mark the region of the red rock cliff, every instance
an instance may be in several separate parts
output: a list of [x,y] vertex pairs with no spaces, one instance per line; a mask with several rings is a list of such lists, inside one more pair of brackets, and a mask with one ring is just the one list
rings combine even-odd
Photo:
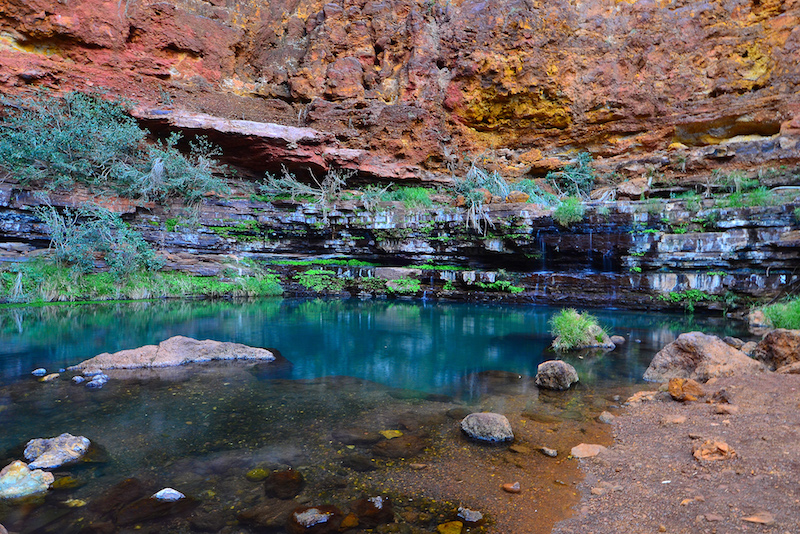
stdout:
[[492,149],[512,176],[546,170],[552,161],[546,157],[576,148],[591,150],[596,156],[647,155],[677,141],[690,146],[712,144],[741,135],[797,134],[800,129],[800,0],[628,1],[509,0],[505,2],[426,0],[349,0],[327,3],[317,0],[177,0],[156,2],[151,0],[1,0],[0,5],[0,85],[5,93],[37,86],[81,90],[102,88],[150,105],[167,105],[229,118],[307,126],[334,134],[343,147],[371,150],[432,172],[443,171],[465,153],[480,154]]

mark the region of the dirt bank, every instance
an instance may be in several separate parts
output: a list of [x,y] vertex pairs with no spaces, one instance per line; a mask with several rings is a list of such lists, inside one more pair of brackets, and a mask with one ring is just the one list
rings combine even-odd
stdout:
[[[698,402],[680,403],[663,394],[654,400],[625,408],[613,423],[614,445],[595,459],[580,460],[587,476],[581,484],[582,500],[573,518],[558,524],[552,532],[559,534],[720,533],[743,532],[800,533],[800,487],[797,482],[800,471],[800,450],[797,446],[797,430],[800,419],[798,396],[800,376],[771,374],[713,380],[704,386],[710,395]],[[708,440],[727,443],[736,453],[732,458],[713,461],[696,460],[692,450]]]

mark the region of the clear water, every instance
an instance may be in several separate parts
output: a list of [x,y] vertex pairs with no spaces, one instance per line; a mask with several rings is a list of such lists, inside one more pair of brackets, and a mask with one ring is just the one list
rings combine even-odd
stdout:
[[[206,511],[236,524],[236,512],[259,503],[263,491],[243,477],[253,466],[304,468],[316,494],[346,501],[350,490],[327,491],[323,481],[335,475],[350,480],[353,496],[380,478],[381,471],[368,480],[338,464],[344,454],[371,454],[369,447],[342,447],[333,436],[338,428],[375,430],[399,428],[428,440],[430,455],[444,459],[449,448],[466,446],[446,414],[454,409],[503,411],[520,430],[518,441],[535,440],[543,431],[536,422],[568,421],[549,429],[567,441],[587,433],[587,421],[611,403],[612,393],[638,384],[653,354],[683,332],[693,330],[744,337],[741,325],[719,318],[603,310],[592,311],[611,333],[626,336],[628,342],[610,354],[576,354],[565,358],[578,369],[582,381],[577,390],[557,395],[539,394],[531,380],[539,363],[552,358],[547,322],[556,309],[540,307],[452,304],[404,301],[308,300],[277,299],[246,302],[157,302],[5,309],[0,312],[0,455],[3,465],[19,457],[22,444],[35,437],[50,437],[65,432],[85,435],[103,449],[98,459],[59,472],[79,479],[80,487],[49,492],[45,503],[31,509],[0,505],[0,523],[22,531],[78,532],[82,526],[99,520],[87,507],[65,508],[63,503],[71,498],[91,502],[125,477],[134,476],[161,487],[170,485],[197,497]],[[175,334],[278,349],[291,365],[212,365],[173,370],[157,380],[112,380],[100,391],[70,384],[68,373],[55,383],[39,383],[29,373],[38,366],[53,372],[98,354],[159,342]],[[418,490],[453,499],[447,488],[430,476]],[[187,523],[170,523],[168,528],[154,519],[155,531],[188,531]],[[397,464],[380,462],[394,480],[404,480]],[[454,491],[464,500],[471,494],[465,484]],[[475,448],[476,463],[490,452]],[[435,531],[435,513],[428,528]]]

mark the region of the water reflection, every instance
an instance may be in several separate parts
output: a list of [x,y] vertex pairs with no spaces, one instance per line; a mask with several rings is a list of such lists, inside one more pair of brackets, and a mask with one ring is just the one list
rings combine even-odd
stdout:
[[[297,379],[342,375],[352,376],[394,387],[455,394],[467,375],[487,370],[498,370],[533,376],[539,363],[554,356],[547,348],[551,340],[547,323],[556,310],[546,307],[446,304],[382,301],[269,299],[243,302],[145,302],[7,309],[0,312],[0,376],[5,384],[26,376],[35,367],[54,369],[66,367],[97,354],[156,343],[177,334],[203,339],[215,339],[278,349],[294,366],[282,374]],[[594,357],[565,356],[581,371],[582,380],[638,381],[654,353],[684,331],[696,330],[723,335],[747,335],[739,324],[718,318],[653,313],[595,310],[594,314],[611,333],[625,336],[630,341],[612,353]]]

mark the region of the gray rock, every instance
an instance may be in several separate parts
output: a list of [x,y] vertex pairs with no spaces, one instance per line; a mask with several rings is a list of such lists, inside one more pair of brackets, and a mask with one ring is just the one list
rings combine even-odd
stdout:
[[86,379],[82,376],[78,375],[73,377],[72,380],[73,383],[78,384],[83,383]]
[[76,462],[86,454],[90,445],[90,440],[82,436],[75,436],[65,433],[55,438],[41,438],[33,439],[28,442],[24,451],[24,457],[30,461],[29,468],[34,469],[52,469],[68,463]]
[[549,448],[544,446],[539,449],[542,453],[543,454],[549,457],[557,457],[558,453],[556,449]]
[[24,462],[18,461],[14,461],[0,471],[0,499],[17,499],[46,492],[54,480],[54,474],[39,470],[32,470]]
[[483,515],[481,512],[462,507],[458,507],[457,517],[460,518],[466,524],[472,526],[480,524],[483,522]]
[[32,375],[38,377],[45,376],[47,372],[46,369],[42,368],[37,368],[31,372]]
[[608,411],[604,411],[598,416],[598,420],[600,423],[607,424],[611,424],[615,418],[615,416],[609,412]]
[[544,362],[537,367],[536,385],[543,388],[555,390],[566,390],[574,383],[578,382],[579,378],[574,367],[567,363],[561,360],[553,360]]
[[465,417],[460,424],[462,431],[471,438],[479,441],[496,443],[514,440],[514,435],[510,424],[507,418],[501,414],[486,412],[473,413]]
[[624,337],[619,335],[614,335],[610,337],[610,342],[617,346],[623,345],[626,341]]

